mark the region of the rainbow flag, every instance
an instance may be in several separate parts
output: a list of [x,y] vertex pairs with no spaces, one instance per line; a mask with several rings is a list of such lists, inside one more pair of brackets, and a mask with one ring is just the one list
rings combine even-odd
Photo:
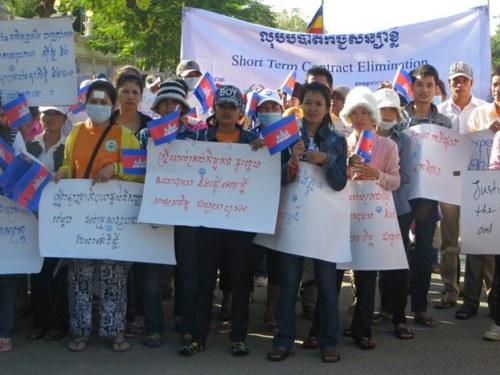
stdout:
[[306,29],[306,33],[317,34],[323,34],[324,30],[323,29],[323,2],[322,2],[319,8],[313,17]]

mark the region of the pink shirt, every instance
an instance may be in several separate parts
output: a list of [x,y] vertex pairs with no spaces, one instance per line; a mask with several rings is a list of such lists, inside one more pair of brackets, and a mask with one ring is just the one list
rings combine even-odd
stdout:
[[[374,137],[372,147],[371,160],[368,165],[380,170],[380,176],[377,182],[384,189],[391,191],[398,189],[400,185],[399,162],[399,157],[397,144],[389,138],[381,137],[374,133]],[[357,141],[357,134],[354,132],[347,137],[348,149],[348,154],[351,155],[354,153]]]

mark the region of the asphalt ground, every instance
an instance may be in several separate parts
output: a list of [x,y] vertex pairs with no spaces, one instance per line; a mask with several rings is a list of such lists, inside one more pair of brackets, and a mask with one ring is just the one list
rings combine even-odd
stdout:
[[[348,374],[500,374],[500,342],[489,342],[482,339],[482,334],[492,323],[483,293],[481,307],[476,316],[467,321],[455,320],[454,314],[461,301],[455,307],[448,310],[437,310],[432,307],[441,297],[442,285],[439,275],[434,273],[429,297],[429,312],[439,321],[437,328],[423,328],[413,323],[413,318],[407,306],[408,326],[414,330],[415,338],[407,341],[397,340],[392,334],[392,323],[373,328],[373,336],[377,346],[375,350],[363,351],[356,346],[350,337],[341,337],[338,349],[341,354],[341,361],[334,364],[321,363],[319,350],[306,350],[301,347],[301,340],[306,336],[311,322],[301,316],[301,305],[297,302],[297,341],[295,347],[295,355],[282,362],[274,363],[268,361],[265,356],[271,348],[271,334],[265,331],[263,322],[267,288],[255,286],[255,300],[250,307],[251,319],[247,343],[251,351],[250,355],[242,358],[234,358],[230,351],[228,335],[215,332],[215,327],[219,320],[217,315],[220,292],[216,293],[212,330],[209,336],[206,350],[192,357],[182,358],[176,353],[181,346],[180,337],[174,332],[172,316],[173,298],[165,302],[167,330],[162,346],[154,350],[142,346],[140,337],[130,340],[132,347],[127,353],[112,353],[110,340],[92,336],[87,350],[77,353],[67,350],[67,338],[57,342],[31,341],[25,339],[31,328],[31,320],[27,318],[17,321],[17,330],[12,336],[14,350],[0,354],[0,375],[49,374],[213,374]],[[340,309],[342,328],[346,328],[351,317],[348,308],[351,302],[351,289],[346,275],[340,296]]]

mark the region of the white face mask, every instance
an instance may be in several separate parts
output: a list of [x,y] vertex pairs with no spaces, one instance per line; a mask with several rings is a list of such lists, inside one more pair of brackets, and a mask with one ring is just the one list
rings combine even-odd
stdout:
[[442,103],[442,97],[439,95],[437,95],[433,97],[432,102],[433,104],[437,106],[438,105]]
[[99,123],[103,122],[107,120],[111,117],[111,106],[106,105],[90,104],[86,104],[86,112],[90,119],[95,122]]
[[281,118],[281,112],[261,112],[259,113],[258,114],[258,118],[261,124],[265,127],[266,127],[280,120]]
[[200,79],[200,77],[191,77],[189,78],[184,78],[184,82],[185,82],[188,88],[188,91],[193,91],[194,89],[194,88]]
[[397,122],[396,120],[390,121],[386,121],[382,120],[380,124],[378,126],[383,129],[388,130],[389,130],[397,124]]

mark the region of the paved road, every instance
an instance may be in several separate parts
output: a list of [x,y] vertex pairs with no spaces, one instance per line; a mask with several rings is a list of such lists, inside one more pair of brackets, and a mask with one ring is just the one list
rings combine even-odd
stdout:
[[[173,331],[173,324],[167,324],[168,330],[163,346],[157,349],[143,348],[139,339],[132,340],[132,349],[124,354],[111,352],[109,341],[93,338],[87,350],[78,354],[66,350],[66,340],[55,342],[31,342],[25,338],[29,330],[29,318],[18,323],[19,330],[13,335],[14,349],[7,353],[0,353],[0,375],[49,374],[121,374],[305,374],[319,374],[336,372],[340,374],[482,374],[500,374],[500,343],[483,341],[482,333],[491,323],[484,303],[477,316],[469,321],[458,321],[453,318],[455,310],[436,310],[431,307],[430,311],[439,322],[438,328],[422,329],[414,325],[410,315],[409,326],[415,329],[415,340],[401,341],[393,337],[390,324],[374,328],[374,337],[378,348],[368,352],[359,350],[349,338],[342,337],[339,346],[342,358],[338,364],[322,364],[318,351],[306,351],[296,344],[296,355],[281,363],[269,363],[265,358],[271,346],[269,334],[262,329],[265,294],[265,288],[256,287],[256,300],[251,306],[251,318],[250,334],[247,341],[252,353],[244,358],[235,358],[230,354],[228,336],[211,331],[207,350],[191,358],[181,358],[176,353],[180,346],[180,339]],[[351,317],[347,309],[350,301],[350,289],[346,283],[341,292],[341,318],[344,328]],[[440,299],[441,282],[438,275],[434,275],[432,289],[429,298],[431,305]],[[310,322],[298,316],[298,337],[303,338],[308,330]],[[168,301],[166,305],[168,320],[171,316],[172,301]],[[297,316],[301,312],[297,304]]]

